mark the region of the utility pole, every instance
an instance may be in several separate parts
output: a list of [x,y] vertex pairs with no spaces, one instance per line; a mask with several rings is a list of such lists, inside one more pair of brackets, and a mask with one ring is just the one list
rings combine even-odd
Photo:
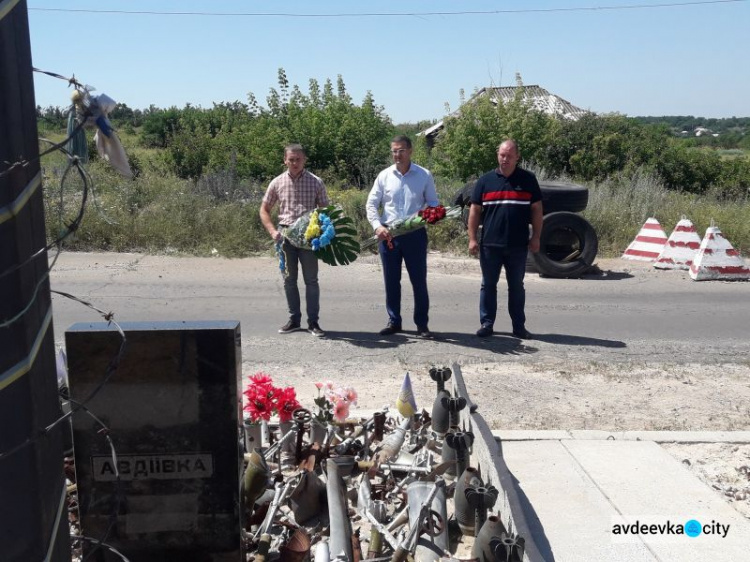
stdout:
[[43,430],[61,416],[56,370],[47,251],[34,255],[46,246],[46,239],[28,19],[26,0],[0,0],[0,548],[0,559],[9,562],[70,562],[71,556],[63,456],[63,423],[47,432]]

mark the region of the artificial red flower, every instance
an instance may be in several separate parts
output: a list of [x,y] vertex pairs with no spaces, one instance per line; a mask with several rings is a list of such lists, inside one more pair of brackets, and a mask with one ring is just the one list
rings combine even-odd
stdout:
[[286,387],[286,388],[279,390],[276,400],[276,409],[280,422],[287,422],[291,420],[294,411],[300,407],[300,405],[296,398],[296,393],[293,387]]
[[259,397],[249,401],[245,407],[244,410],[250,414],[250,417],[253,422],[257,422],[262,419],[268,421],[272,415],[273,407],[271,403]]
[[446,217],[446,211],[444,206],[440,205],[436,207],[428,207],[419,211],[419,215],[423,220],[429,224],[434,224]]
[[260,386],[272,385],[272,381],[271,377],[267,374],[261,371],[250,377],[250,381],[255,385]]

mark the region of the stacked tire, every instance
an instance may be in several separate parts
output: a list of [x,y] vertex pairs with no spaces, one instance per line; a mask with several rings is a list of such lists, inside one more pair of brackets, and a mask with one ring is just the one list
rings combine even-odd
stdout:
[[[540,251],[536,254],[529,254],[529,266],[543,276],[558,278],[568,278],[579,277],[587,272],[593,265],[598,249],[598,238],[592,225],[577,213],[585,209],[588,202],[588,188],[576,184],[560,182],[540,182],[543,208],[543,226],[540,241]],[[456,195],[454,203],[464,206],[463,215],[464,224],[468,226],[468,213],[471,195],[475,182],[468,182]]]

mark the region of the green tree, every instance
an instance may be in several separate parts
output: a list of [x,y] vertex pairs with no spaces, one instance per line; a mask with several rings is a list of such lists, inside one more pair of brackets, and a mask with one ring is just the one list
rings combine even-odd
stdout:
[[463,180],[480,174],[497,166],[496,151],[499,144],[506,138],[514,138],[518,143],[524,160],[531,161],[546,160],[546,148],[554,143],[559,126],[554,118],[534,109],[523,101],[523,92],[519,90],[514,100],[504,103],[484,96],[462,106],[458,114],[445,119],[445,125],[432,151],[433,165],[437,173]]

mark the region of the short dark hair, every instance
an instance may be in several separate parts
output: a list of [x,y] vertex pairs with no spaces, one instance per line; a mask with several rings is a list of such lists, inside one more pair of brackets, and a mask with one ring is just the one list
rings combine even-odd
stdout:
[[298,143],[293,143],[285,146],[284,151],[284,157],[289,152],[297,152],[302,153],[306,158],[307,156],[306,151],[302,145]]
[[412,143],[409,137],[405,135],[397,135],[392,139],[391,143],[401,143],[405,144],[408,149],[412,149]]
[[507,138],[504,140],[498,145],[497,150],[499,152],[501,146],[504,144],[508,143],[513,145],[515,149],[516,153],[520,155],[520,149],[518,144],[516,140],[511,138]]

